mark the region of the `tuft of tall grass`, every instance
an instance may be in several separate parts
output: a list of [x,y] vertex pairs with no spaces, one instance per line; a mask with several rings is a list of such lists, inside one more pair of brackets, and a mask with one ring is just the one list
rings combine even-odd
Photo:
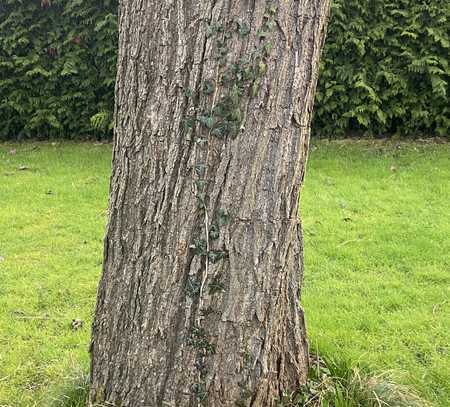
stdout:
[[66,377],[62,384],[56,386],[49,396],[49,403],[50,407],[85,407],[87,406],[89,390],[89,375],[80,367],[75,368],[70,376]]
[[354,366],[344,359],[340,360],[332,357],[321,357],[317,355],[310,355],[310,370],[308,382],[296,395],[285,395],[279,403],[279,407],[430,407],[429,403],[420,397],[409,387],[396,383],[387,372],[375,374],[365,369]]

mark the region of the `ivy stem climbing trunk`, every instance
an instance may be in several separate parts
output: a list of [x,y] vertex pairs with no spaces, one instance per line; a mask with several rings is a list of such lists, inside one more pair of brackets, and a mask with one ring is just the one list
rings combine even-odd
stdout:
[[329,0],[205,0],[200,2],[187,0],[121,0],[119,15],[119,49],[116,88],[115,134],[107,232],[105,240],[103,272],[99,286],[91,349],[91,378],[90,403],[128,407],[161,406],[275,406],[283,393],[296,391],[306,379],[308,367],[308,348],[299,288],[303,274],[301,225],[298,216],[298,201],[305,168],[320,53],[324,41],[329,7]]

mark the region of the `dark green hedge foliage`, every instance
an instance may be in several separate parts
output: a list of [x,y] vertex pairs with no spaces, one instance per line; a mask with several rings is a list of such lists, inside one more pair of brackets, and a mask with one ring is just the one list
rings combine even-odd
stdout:
[[[449,70],[448,63],[450,2],[442,0],[334,0],[332,17],[322,63],[313,128],[316,135],[331,137],[341,137],[349,134],[381,136],[388,135],[411,135],[415,136],[448,135],[449,119],[448,96]],[[111,134],[117,35],[117,0],[0,0],[0,138],[109,136]]]
[[113,104],[114,83],[117,41],[117,0],[0,0],[0,138],[49,137],[82,137],[93,133],[94,128],[107,133]]
[[323,56],[314,123],[314,132],[324,136],[342,136],[347,133],[364,133],[376,136],[391,134],[406,135],[448,135],[449,121],[448,95],[449,75],[448,58],[449,54],[450,0],[335,0],[332,9],[332,18]]

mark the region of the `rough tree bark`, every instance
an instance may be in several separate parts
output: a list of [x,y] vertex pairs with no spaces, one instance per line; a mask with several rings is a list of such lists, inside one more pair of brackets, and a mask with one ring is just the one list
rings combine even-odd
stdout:
[[93,330],[90,402],[132,407],[153,406],[273,406],[284,391],[294,391],[307,379],[308,351],[303,313],[299,303],[299,284],[302,279],[302,236],[298,213],[298,198],[304,174],[320,52],[325,37],[329,0],[203,0],[121,0],[119,16],[119,43],[114,152],[103,274],[100,282]]

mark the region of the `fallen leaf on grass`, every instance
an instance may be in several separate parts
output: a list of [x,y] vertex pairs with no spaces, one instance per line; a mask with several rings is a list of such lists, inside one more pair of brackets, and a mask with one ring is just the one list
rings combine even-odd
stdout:
[[71,326],[73,330],[77,330],[82,328],[83,326],[83,321],[80,319],[73,319],[71,323]]
[[434,304],[432,309],[432,313],[435,314],[441,310],[441,307],[447,303],[446,299],[445,301],[441,302],[443,303]]
[[5,259],[3,256],[0,256],[0,262],[3,262]]
[[30,167],[23,165],[22,165],[17,168],[17,169],[21,171],[29,170],[30,168]]

